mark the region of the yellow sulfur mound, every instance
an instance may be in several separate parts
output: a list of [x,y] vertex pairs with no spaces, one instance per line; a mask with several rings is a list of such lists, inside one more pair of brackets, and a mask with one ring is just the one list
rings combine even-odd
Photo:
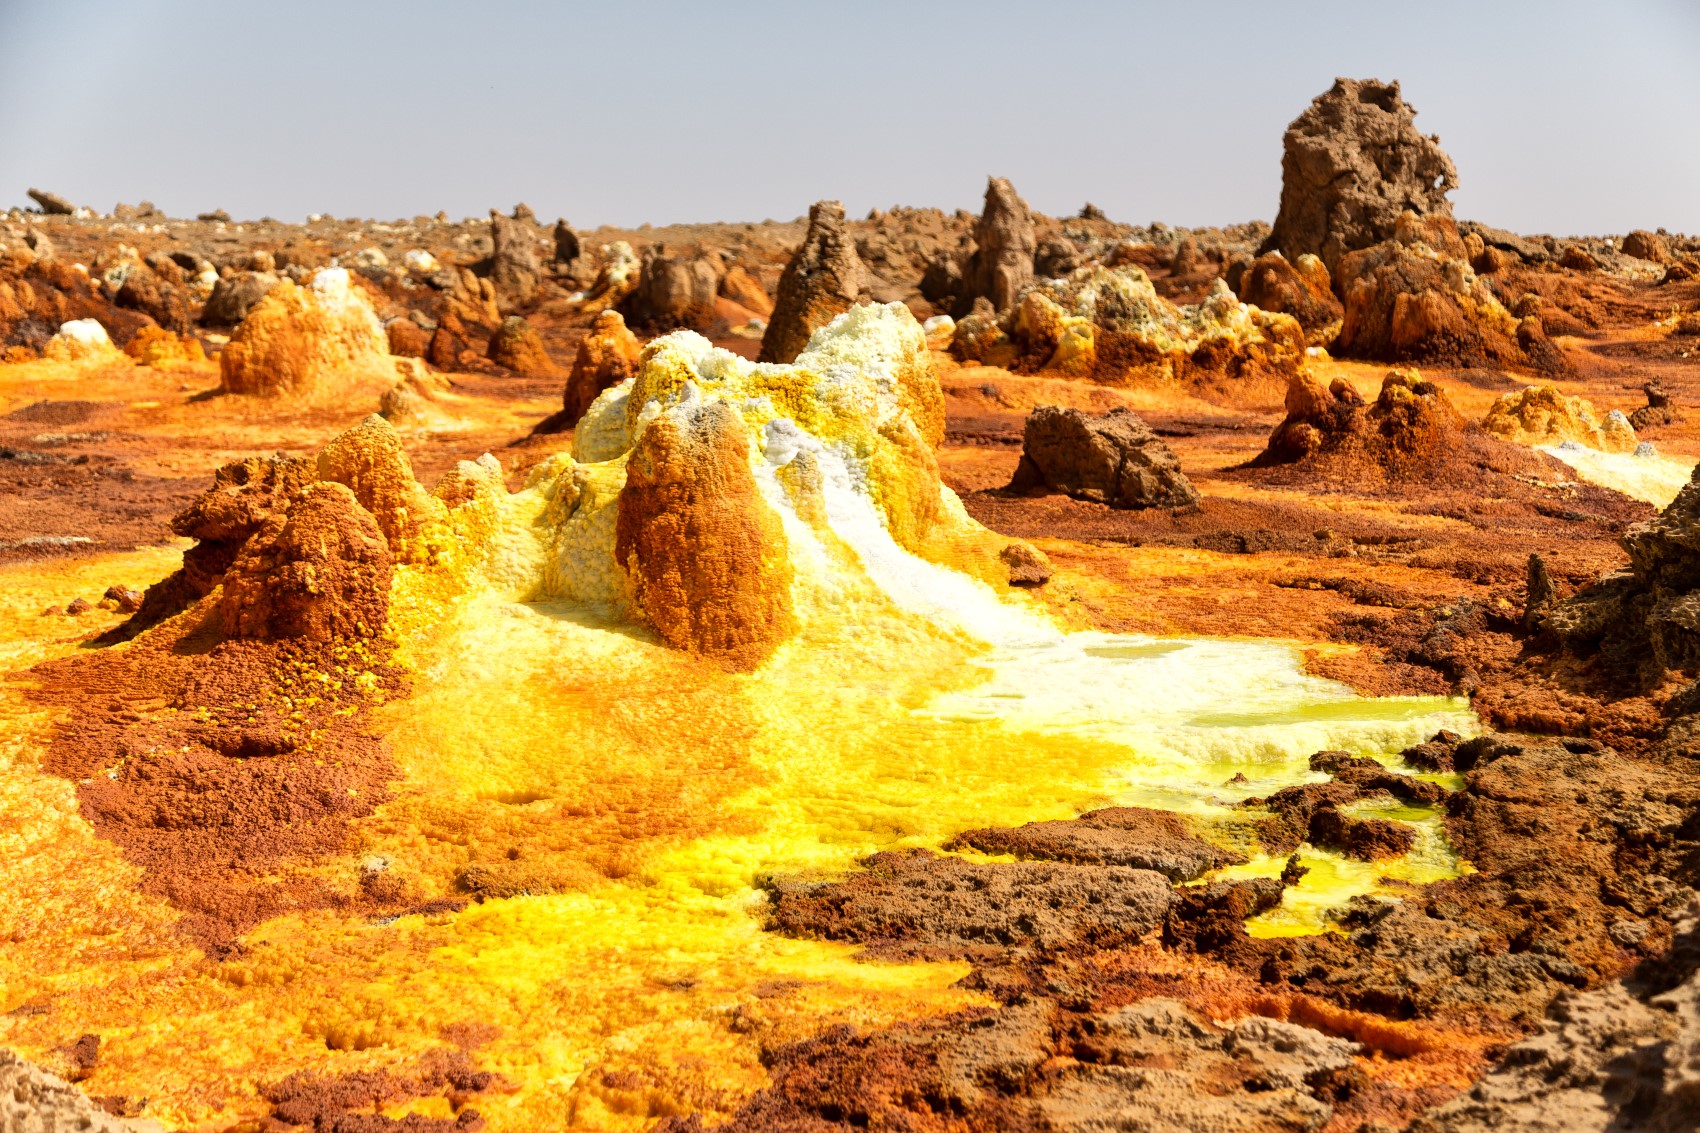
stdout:
[[361,386],[388,387],[397,375],[389,354],[387,333],[368,299],[353,285],[345,268],[324,268],[304,288],[288,280],[280,281],[248,314],[237,328],[219,359],[224,390],[233,393],[310,398],[340,394]]
[[1551,384],[1528,387],[1521,391],[1504,395],[1495,402],[1482,422],[1484,429],[1514,443],[1536,446],[1555,445],[1570,441],[1604,452],[1625,453],[1634,451],[1638,441],[1633,428],[1621,411],[1611,411],[1602,422],[1592,404],[1580,397],[1568,397]]

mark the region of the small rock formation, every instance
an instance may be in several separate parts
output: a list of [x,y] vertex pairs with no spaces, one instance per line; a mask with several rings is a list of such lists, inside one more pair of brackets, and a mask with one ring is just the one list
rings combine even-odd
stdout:
[[265,396],[311,396],[340,392],[367,381],[388,388],[396,376],[388,351],[388,337],[369,300],[352,284],[347,269],[330,268],[319,271],[306,288],[284,279],[267,293],[236,329],[219,358],[224,391]]
[[971,312],[974,299],[984,296],[999,313],[1011,309],[1034,276],[1034,262],[1037,240],[1031,214],[1024,200],[1018,196],[1008,179],[993,177],[988,180],[983,209],[974,229],[974,248],[962,266],[962,282],[953,314],[960,317]]
[[676,255],[669,255],[664,245],[654,244],[645,249],[637,285],[623,306],[633,324],[660,331],[689,327],[704,329],[712,325],[715,318],[715,305],[724,268],[719,254],[698,248]]
[[471,353],[468,345],[466,328],[452,309],[445,309],[439,317],[437,326],[432,334],[424,356],[431,365],[444,370],[462,368],[462,356]]
[[726,272],[719,283],[719,294],[722,298],[730,300],[758,317],[766,318],[772,315],[775,304],[757,280],[740,266],[733,265]]
[[619,312],[610,310],[598,314],[585,338],[580,342],[573,366],[563,392],[563,415],[569,424],[576,423],[602,391],[635,375],[639,366],[642,344],[628,328]]
[[489,278],[496,292],[498,307],[504,314],[528,304],[535,298],[541,275],[535,238],[529,225],[518,217],[507,218],[497,210],[490,211],[492,247]]
[[810,208],[808,228],[802,244],[789,261],[779,281],[777,295],[758,358],[762,362],[790,362],[806,348],[812,333],[865,297],[867,286],[866,272],[844,223],[844,208],[839,201],[819,201]]
[[626,483],[619,496],[615,558],[631,576],[638,606],[668,644],[718,661],[735,670],[752,671],[793,631],[788,543],[779,517],[763,499],[749,465],[749,434],[739,414],[724,401],[681,405],[662,414],[645,429],[628,459]]
[[1629,557],[1629,564],[1550,609],[1545,622],[1565,644],[1585,654],[1596,649],[1615,670],[1650,684],[1670,670],[1700,668],[1700,482],[1692,478],[1670,505],[1652,519],[1630,527],[1620,540]]
[[1672,406],[1670,396],[1657,381],[1649,381],[1642,387],[1648,404],[1630,413],[1629,424],[1638,432],[1654,427],[1673,424],[1679,421],[1680,417]]
[[217,614],[224,632],[233,637],[272,640],[301,638],[317,642],[376,636],[385,628],[394,559],[381,529],[346,485],[321,482],[309,485],[291,499],[285,513],[271,515],[241,549],[225,575]]
[[76,211],[75,206],[67,199],[56,194],[30,187],[28,194],[40,207],[43,213],[50,215],[73,215]]
[[1538,553],[1531,553],[1527,564],[1524,608],[1521,621],[1525,630],[1533,631],[1538,627],[1541,619],[1558,596],[1544,561]]
[[1445,195],[1457,186],[1457,172],[1435,136],[1421,134],[1414,125],[1415,110],[1403,101],[1398,83],[1338,78],[1330,90],[1318,97],[1288,128],[1283,139],[1283,186],[1278,216],[1261,251],[1280,250],[1292,261],[1305,252],[1318,255],[1331,272],[1344,254],[1391,239],[1397,219],[1405,212],[1450,218],[1453,210]]
[[192,364],[205,361],[205,352],[199,341],[191,336],[180,336],[158,326],[142,327],[124,348],[124,353],[138,364],[157,368]]
[[1038,859],[1082,864],[1122,866],[1155,871],[1178,883],[1194,880],[1213,868],[1244,860],[1240,856],[1218,848],[1192,834],[1182,816],[1172,812],[1134,807],[1114,807],[1086,812],[1073,820],[1031,822],[1017,828],[991,828],[972,830],[956,835],[944,848],[950,851],[968,847],[990,854],[1011,854],[1020,859]]
[[268,272],[245,271],[234,273],[217,281],[202,311],[200,322],[210,326],[233,326],[241,322],[248,314],[279,282],[279,276]]
[[1560,444],[1569,440],[1601,451],[1617,453],[1633,452],[1637,443],[1634,428],[1620,411],[1610,411],[1602,423],[1591,403],[1580,397],[1567,397],[1553,385],[1540,385],[1501,395],[1481,422],[1485,430],[1514,443],[1535,446]]
[[389,353],[396,357],[424,358],[430,345],[430,337],[424,329],[411,318],[395,318],[385,325]]
[[592,314],[617,306],[638,287],[641,266],[640,262],[627,241],[617,241],[602,248],[603,262],[593,283],[583,301],[583,311]]
[[333,439],[317,456],[316,473],[320,481],[338,483],[350,489],[361,507],[373,517],[397,561],[421,561],[425,555],[420,536],[424,527],[444,516],[444,506],[418,483],[397,432],[383,416],[371,414],[358,425]]
[[451,381],[445,376],[421,368],[403,374],[394,385],[380,397],[379,415],[393,425],[405,424],[447,426],[454,421],[444,410],[442,404],[452,389]]
[[521,376],[549,376],[559,372],[548,354],[537,330],[521,316],[509,315],[490,338],[487,355],[491,361]]
[[1365,489],[1380,486],[1462,488],[1499,474],[1551,475],[1541,455],[1506,443],[1465,422],[1441,389],[1414,369],[1389,371],[1374,402],[1367,404],[1351,385],[1338,378],[1326,389],[1307,371],[1294,376],[1286,397],[1287,416],[1275,430],[1265,451],[1250,463],[1251,469],[1291,466],[1295,473],[1277,478],[1287,483],[1349,483]]
[[1096,417],[1077,409],[1045,406],[1034,409],[1025,422],[1022,458],[1007,490],[1015,493],[1048,486],[1076,498],[1121,508],[1184,507],[1198,503],[1200,496],[1182,472],[1174,452],[1137,416],[1122,406]]
[[[160,327],[179,335],[189,333],[192,324],[189,298],[186,288],[163,280],[156,269],[138,268],[129,272],[115,294],[114,301],[119,307],[140,311],[154,320]],[[183,273],[168,261],[164,264],[181,282]]]
[[1344,318],[1335,347],[1340,354],[1389,361],[1423,361],[1462,366],[1514,365],[1560,374],[1570,368],[1561,351],[1548,339],[1538,316],[1514,317],[1464,259],[1467,251],[1450,216],[1421,218],[1409,212],[1398,219],[1392,239],[1346,255],[1338,261],[1334,284],[1344,300]]
[[104,326],[94,317],[65,322],[45,345],[42,353],[45,358],[61,362],[97,364],[123,360],[124,357],[113,343]]
[[1268,252],[1247,265],[1235,289],[1241,301],[1266,311],[1285,313],[1294,317],[1303,329],[1307,343],[1325,345],[1333,341],[1343,318],[1343,307],[1332,291],[1332,281],[1327,268],[1317,256],[1306,252],[1291,262],[1278,252]]
[[440,308],[440,315],[452,314],[463,322],[493,330],[500,325],[503,313],[499,305],[496,287],[491,279],[478,276],[470,268],[450,269],[448,275],[451,282]]
[[1304,360],[1304,333],[1293,316],[1245,306],[1218,279],[1202,304],[1177,307],[1158,295],[1145,271],[1134,265],[1110,268],[1090,264],[1062,280],[1046,280],[1030,288],[1014,310],[998,318],[985,298],[957,326],[951,350],[962,360],[1119,386],[1138,383],[1180,381],[1230,392],[1247,390],[1255,378],[1285,382]]
[[1622,251],[1624,255],[1644,260],[1661,265],[1669,264],[1672,260],[1668,241],[1661,235],[1643,230],[1633,230],[1622,241]]

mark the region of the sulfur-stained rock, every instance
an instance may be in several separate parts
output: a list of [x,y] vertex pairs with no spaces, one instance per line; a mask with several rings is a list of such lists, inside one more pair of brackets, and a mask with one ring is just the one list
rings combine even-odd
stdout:
[[1589,273],[1598,271],[1600,265],[1593,255],[1585,249],[1574,244],[1569,244],[1564,247],[1559,257],[1560,266],[1573,271]]
[[1422,135],[1414,125],[1415,110],[1403,101],[1398,83],[1340,78],[1289,125],[1283,139],[1283,185],[1278,216],[1261,251],[1280,250],[1292,261],[1305,252],[1318,255],[1331,272],[1344,254],[1391,239],[1398,218],[1405,212],[1450,218],[1453,211],[1446,195],[1457,186],[1457,171],[1434,135]]
[[1481,423],[1485,430],[1515,443],[1530,445],[1557,445],[1569,440],[1606,452],[1622,453],[1634,451],[1637,441],[1633,427],[1620,411],[1611,411],[1602,422],[1591,403],[1580,397],[1568,397],[1552,385],[1541,385],[1502,395],[1495,403]]
[[1671,403],[1671,398],[1663,386],[1656,381],[1650,381],[1642,387],[1648,403],[1629,414],[1629,423],[1637,432],[1650,428],[1673,424],[1681,419]]
[[1182,507],[1198,503],[1199,494],[1181,471],[1176,454],[1135,414],[1121,406],[1099,417],[1078,410],[1044,405],[1032,411],[1025,424],[1022,458],[1008,488],[1010,492],[1049,487],[1078,498],[1125,508]]
[[1344,301],[1344,318],[1335,349],[1343,355],[1390,361],[1415,360],[1462,366],[1511,365],[1561,372],[1568,366],[1561,353],[1547,341],[1538,320],[1525,329],[1467,263],[1462,240],[1449,217],[1420,218],[1409,213],[1400,219],[1393,239],[1346,255],[1339,262],[1334,282]]
[[450,370],[460,368],[462,355],[469,352],[466,329],[460,319],[451,309],[439,316],[437,327],[432,334],[424,356],[430,364],[440,369]]
[[835,201],[819,201],[810,208],[808,229],[801,245],[786,266],[781,277],[771,319],[763,338],[759,360],[766,362],[791,362],[807,345],[812,333],[867,296],[868,279],[853,240],[845,229],[843,204]]
[[503,314],[527,305],[535,298],[541,275],[537,249],[537,241],[530,225],[518,219],[510,218],[493,209],[490,213],[492,248],[489,279],[495,290],[498,308]]
[[123,356],[113,343],[104,326],[97,319],[85,318],[64,323],[43,348],[43,356],[56,361],[94,364],[122,360]]
[[363,509],[372,515],[397,561],[420,561],[423,557],[421,529],[442,517],[445,508],[416,481],[410,461],[394,428],[382,415],[370,415],[357,427],[340,434],[318,454],[315,470],[320,481],[340,483],[350,489]]
[[1327,345],[1338,332],[1344,309],[1334,294],[1328,270],[1319,258],[1309,253],[1302,254],[1293,262],[1276,251],[1258,257],[1247,266],[1235,290],[1242,301],[1265,311],[1286,313],[1293,316],[1303,329],[1308,343]]
[[656,244],[645,249],[637,285],[623,306],[633,324],[665,331],[682,327],[709,328],[715,320],[715,303],[724,269],[720,254],[697,248],[671,256],[664,245]]
[[279,276],[267,272],[245,271],[235,273],[216,282],[201,314],[201,323],[211,326],[233,326],[241,322],[249,313],[279,282]]
[[726,402],[683,404],[662,414],[645,428],[627,463],[627,481],[619,496],[616,557],[630,575],[639,607],[669,645],[711,658],[737,670],[754,670],[794,629],[788,544],[779,518],[763,500],[749,465],[749,435],[741,418]]
[[161,327],[176,334],[187,334],[191,327],[190,305],[186,290],[163,281],[155,271],[145,268],[138,268],[128,273],[114,296],[114,302],[120,307],[139,311],[149,316]]
[[641,263],[629,244],[623,240],[602,247],[603,262],[591,287],[586,293],[583,302],[583,310],[593,314],[618,306],[635,290],[640,281]]
[[222,629],[228,636],[272,640],[299,638],[326,643],[337,638],[371,638],[384,632],[394,560],[376,520],[359,504],[353,492],[341,483],[312,483],[290,499],[286,512],[270,516],[240,551],[226,573],[217,612]]
[[187,365],[205,361],[205,352],[198,339],[191,336],[180,336],[159,326],[142,327],[124,348],[124,353],[139,364],[154,367],[166,367],[176,365]]
[[[11,1133],[142,1133],[143,1126],[102,1111],[86,1093],[59,1077],[25,1060],[10,1050],[0,1049],[0,1130]],[[147,1122],[148,1127],[161,1128],[155,1123]]]
[[559,372],[548,354],[536,329],[521,316],[509,315],[490,339],[487,355],[491,361],[522,376],[548,376]]
[[957,294],[955,315],[960,317],[969,313],[976,298],[985,297],[999,313],[1011,309],[1034,276],[1034,261],[1037,239],[1030,210],[1006,178],[988,178],[983,210],[973,230],[974,248],[963,265],[961,291]]
[[563,412],[568,421],[576,423],[602,391],[635,375],[639,365],[642,348],[640,341],[627,327],[623,318],[618,311],[604,311],[595,318],[587,335],[581,341],[563,393]]
[[395,379],[386,333],[369,300],[353,285],[345,268],[319,270],[306,288],[283,279],[258,303],[236,329],[220,357],[221,381],[226,392],[267,396],[330,396],[365,385],[386,389]]

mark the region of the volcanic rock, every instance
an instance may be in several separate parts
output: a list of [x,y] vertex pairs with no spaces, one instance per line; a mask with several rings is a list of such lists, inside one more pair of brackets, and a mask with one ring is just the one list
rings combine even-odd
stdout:
[[1691,478],[1669,506],[1652,519],[1630,527],[1620,541],[1629,556],[1628,568],[1608,574],[1573,597],[1553,605],[1545,622],[1566,645],[1584,653],[1597,649],[1606,662],[1623,675],[1651,682],[1669,670],[1700,668],[1700,480]]
[[1391,239],[1398,218],[1405,212],[1450,218],[1453,210],[1445,195],[1457,186],[1457,172],[1434,136],[1421,134],[1414,125],[1415,110],[1403,101],[1398,83],[1338,78],[1330,90],[1318,97],[1288,128],[1283,139],[1283,186],[1278,216],[1261,251],[1280,250],[1292,261],[1305,252],[1318,255],[1331,272],[1344,254]]
[[1565,246],[1559,257],[1560,266],[1573,271],[1584,272],[1595,272],[1599,270],[1599,264],[1593,255],[1586,250],[1574,244],[1570,244]]
[[579,258],[582,249],[579,238],[565,219],[557,219],[552,233],[554,252],[554,260],[557,265],[570,265]]
[[430,337],[424,329],[411,318],[395,318],[386,323],[386,333],[389,353],[396,357],[425,357],[430,344]]
[[236,273],[218,280],[201,313],[201,323],[213,326],[233,326],[241,322],[249,313],[279,282],[279,277],[271,273],[246,271]]
[[1029,415],[1024,428],[1023,455],[1007,490],[1017,492],[1042,487],[1058,489],[1074,497],[1124,508],[1183,507],[1198,503],[1200,496],[1182,472],[1176,454],[1137,416],[1123,406],[1097,417],[1075,409],[1042,405]]
[[812,334],[867,295],[867,274],[845,225],[842,203],[822,200],[810,207],[809,224],[804,240],[781,274],[771,319],[763,338],[758,360],[766,362],[790,362],[805,349]]
[[1080,249],[1070,240],[1056,237],[1050,237],[1040,242],[1034,256],[1034,273],[1041,278],[1059,278],[1068,275],[1081,266],[1083,259]]
[[777,881],[771,889],[770,927],[783,933],[854,942],[880,957],[939,957],[969,955],[983,949],[1026,944],[1055,949],[1077,943],[1133,941],[1161,924],[1174,898],[1167,878],[1154,871],[1115,865],[1082,865],[1033,861],[991,866],[915,850],[879,853],[864,860],[865,870],[835,884]]
[[188,296],[183,289],[162,281],[154,270],[138,269],[130,271],[114,296],[114,302],[120,307],[141,311],[155,321],[159,326],[180,335],[189,333],[192,323]]
[[511,315],[504,320],[489,341],[487,356],[494,363],[523,376],[548,376],[557,373],[557,368],[545,349],[541,337],[535,328],[521,316]]
[[29,196],[39,204],[43,213],[50,215],[73,215],[77,209],[65,198],[56,194],[33,188],[27,190]]
[[145,326],[138,331],[124,348],[124,353],[139,364],[155,367],[194,364],[205,360],[205,352],[198,339],[185,335],[181,336],[157,326]]
[[1334,284],[1344,300],[1344,320],[1335,346],[1340,354],[1391,361],[1420,360],[1460,366],[1517,365],[1558,371],[1566,367],[1562,356],[1547,340],[1537,319],[1525,329],[1465,262],[1463,242],[1449,216],[1422,218],[1409,212],[1398,219],[1392,239],[1344,256],[1338,263]]
[[1663,265],[1671,263],[1671,254],[1668,241],[1661,235],[1643,230],[1633,230],[1623,239],[1621,252],[1625,255]]
[[77,1133],[140,1133],[140,1126],[104,1112],[81,1090],[62,1079],[23,1059],[11,1050],[0,1049],[0,1129],[8,1133],[59,1133],[73,1130]]
[[1032,281],[1037,240],[1032,217],[1026,203],[1017,195],[1007,178],[988,178],[983,210],[973,232],[974,247],[962,268],[962,284],[953,314],[960,317],[969,313],[976,298],[986,297],[997,312],[1007,311],[1015,305],[1024,287]]
[[627,241],[618,241],[602,247],[603,262],[591,287],[586,293],[582,309],[587,313],[594,314],[619,305],[637,288],[640,279],[641,263]]
[[432,334],[424,356],[430,364],[440,369],[456,369],[462,365],[462,355],[470,353],[466,330],[458,315],[451,309],[444,311],[438,320],[438,324]]
[[517,219],[510,218],[493,209],[490,213],[490,226],[492,243],[489,278],[495,290],[499,309],[505,314],[528,304],[535,298],[541,274],[535,237],[530,226]]
[[1327,345],[1338,331],[1344,309],[1334,294],[1328,270],[1319,258],[1309,253],[1302,254],[1293,262],[1277,252],[1270,252],[1258,257],[1246,267],[1235,289],[1241,301],[1266,311],[1293,315],[1303,329],[1307,343]]
[[269,396],[330,394],[366,381],[391,385],[396,374],[388,352],[388,337],[370,302],[351,282],[347,269],[331,268],[320,270],[305,289],[286,279],[279,282],[248,313],[219,357],[223,388],[228,392]]
[[597,315],[585,337],[580,341],[574,363],[563,392],[563,413],[568,423],[576,423],[602,391],[635,375],[639,365],[642,348],[641,341],[628,329],[620,312],[609,310]]
[[637,286],[623,305],[633,324],[664,331],[683,327],[708,328],[715,320],[715,303],[724,269],[721,257],[716,253],[696,249],[677,255],[669,255],[664,245],[654,244],[645,249]]
[[965,831],[944,846],[948,851],[969,847],[991,854],[1010,854],[1023,859],[1043,859],[1081,864],[1125,866],[1155,871],[1176,882],[1190,881],[1219,866],[1243,860],[1236,854],[1218,848],[1194,836],[1180,816],[1171,812],[1141,808],[1117,807],[1086,812],[1076,820],[1035,822],[1016,828],[990,828]]
[[779,517],[763,499],[749,465],[749,436],[743,420],[727,402],[684,403],[655,419],[642,433],[627,462],[627,481],[619,496],[616,559],[630,574],[639,608],[669,645],[719,661],[733,670],[752,671],[792,632],[791,575],[787,540]]
[[1485,430],[1515,443],[1530,445],[1555,445],[1571,441],[1606,452],[1622,453],[1635,451],[1637,439],[1630,421],[1619,411],[1612,411],[1601,421],[1592,404],[1580,397],[1568,397],[1552,385],[1541,385],[1502,395],[1493,405],[1481,424]]
[[374,637],[385,627],[394,559],[377,523],[345,485],[324,482],[311,484],[289,500],[286,512],[270,516],[243,547],[224,576],[218,615],[222,628],[229,636],[270,640],[301,638],[325,643],[340,637]]

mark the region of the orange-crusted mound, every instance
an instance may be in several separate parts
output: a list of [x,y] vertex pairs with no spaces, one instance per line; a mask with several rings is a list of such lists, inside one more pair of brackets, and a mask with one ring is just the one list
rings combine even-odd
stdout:
[[250,310],[219,357],[223,388],[230,393],[307,397],[334,396],[365,385],[380,389],[395,381],[396,372],[388,351],[388,337],[370,302],[351,282],[347,270],[337,268],[321,270],[306,288],[283,279]]

